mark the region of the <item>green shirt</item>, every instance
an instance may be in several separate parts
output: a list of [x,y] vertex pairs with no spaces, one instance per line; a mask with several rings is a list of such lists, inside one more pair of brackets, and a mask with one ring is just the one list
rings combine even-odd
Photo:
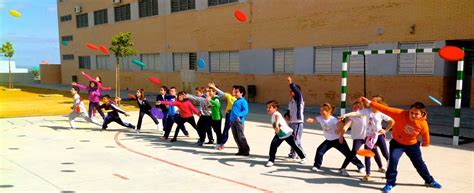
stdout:
[[222,119],[221,114],[221,110],[220,112],[221,105],[218,97],[214,97],[210,100],[211,112],[212,120],[220,120]]

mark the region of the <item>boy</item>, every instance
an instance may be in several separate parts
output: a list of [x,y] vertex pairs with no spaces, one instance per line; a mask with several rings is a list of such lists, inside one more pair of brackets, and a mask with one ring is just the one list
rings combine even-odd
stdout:
[[[372,102],[365,97],[361,97],[360,101],[374,109],[379,111],[391,117],[396,123],[392,129],[392,135],[393,139],[390,141],[389,154],[389,161],[386,173],[386,184],[382,190],[387,193],[391,191],[396,184],[397,168],[399,160],[404,153],[406,153],[419,174],[425,181],[426,186],[438,189],[442,188],[441,184],[435,181],[433,177],[430,174],[427,167],[422,158],[420,147],[420,142],[417,141],[420,134],[422,138],[421,146],[425,147],[429,146],[430,142],[429,129],[427,121],[427,116],[424,103],[416,102],[410,106],[410,110],[404,110],[385,106],[376,102]],[[386,130],[381,130],[384,135]]]
[[280,112],[278,112],[279,104],[276,100],[271,100],[266,103],[267,107],[267,114],[271,116],[271,120],[273,127],[275,131],[275,135],[271,143],[270,147],[269,156],[269,160],[266,165],[266,167],[270,167],[274,165],[275,160],[275,156],[278,148],[284,140],[296,151],[296,152],[301,159],[300,163],[303,164],[306,162],[306,158],[301,148],[296,145],[294,137],[292,134],[292,130],[287,124]]
[[246,92],[244,86],[236,86],[236,89],[233,90],[233,95],[238,99],[233,103],[229,118],[232,131],[234,139],[238,147],[238,152],[234,155],[249,156],[250,149],[244,134],[244,125],[246,117],[249,111],[248,108],[248,103],[244,97]]
[[101,126],[101,124],[100,123],[96,121],[91,119],[86,112],[86,110],[83,102],[82,99],[79,94],[78,94],[80,90],[79,87],[75,86],[73,86],[70,91],[73,96],[73,107],[70,107],[74,110],[69,114],[68,118],[69,116],[70,129],[76,129],[74,125],[75,119],[75,118],[79,117],[79,116],[83,118],[87,121],[96,125]]
[[216,87],[214,83],[209,83],[208,86],[216,90],[219,98],[224,98],[227,104],[226,106],[226,110],[224,126],[222,133],[222,140],[220,146],[220,150],[224,149],[224,146],[228,139],[228,132],[230,128],[230,114],[233,104],[234,103],[236,99],[234,95],[233,97],[234,90],[235,90],[237,86],[235,84],[232,88],[232,90],[231,94],[227,93],[225,93]]
[[[159,108],[160,108],[163,113],[162,124],[163,130],[166,127],[167,123],[166,123],[168,115],[168,107],[165,105],[157,105],[154,107]],[[156,96],[156,102],[160,101],[164,101],[165,100],[165,96],[169,94],[168,87],[162,85],[159,91],[160,94]],[[162,132],[161,131],[160,128],[158,131]]]
[[135,129],[135,126],[129,123],[124,123],[121,119],[119,115],[120,112],[126,116],[130,115],[126,112],[117,107],[114,102],[112,102],[111,98],[109,95],[105,95],[102,97],[103,103],[100,107],[102,110],[102,108],[108,111],[107,115],[104,120],[104,121],[101,132],[107,129],[109,123],[113,121],[125,127]]
[[[302,95],[300,86],[292,82],[292,77],[287,77],[290,89],[290,96],[292,97],[288,105],[289,125],[289,127],[293,129],[293,135],[295,139],[296,143],[296,145],[300,147],[302,149],[301,141],[301,137],[303,133],[303,129],[304,117],[303,113],[304,111],[304,100]],[[296,153],[294,149],[295,148],[292,148],[289,153],[288,157],[291,161],[296,159]]]

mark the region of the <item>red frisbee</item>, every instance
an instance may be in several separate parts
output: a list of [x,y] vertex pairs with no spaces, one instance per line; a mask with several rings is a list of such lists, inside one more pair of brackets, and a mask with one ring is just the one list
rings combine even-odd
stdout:
[[107,48],[105,46],[101,45],[100,45],[99,49],[105,54],[109,54],[109,52]]
[[161,84],[161,81],[158,79],[154,77],[150,77],[149,79],[152,83],[157,84]]
[[375,153],[371,150],[365,149],[361,149],[356,152],[359,156],[360,155],[366,157],[374,157],[375,155]]
[[127,94],[128,98],[133,99],[137,98],[134,96],[136,95],[131,94]]
[[242,22],[246,22],[247,18],[244,12],[240,11],[241,10],[236,10],[234,13],[234,17],[235,15],[236,19]]
[[450,61],[457,61],[463,59],[465,54],[464,55],[464,51],[457,47],[453,46],[446,46],[442,48],[441,48],[439,52],[438,51],[439,56],[445,60]]
[[98,49],[97,46],[94,45],[90,43],[85,45],[87,46],[87,47],[92,50],[97,50]]

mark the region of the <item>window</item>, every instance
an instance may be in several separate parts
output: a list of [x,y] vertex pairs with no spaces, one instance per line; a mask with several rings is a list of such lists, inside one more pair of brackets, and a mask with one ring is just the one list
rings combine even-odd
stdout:
[[130,4],[126,4],[128,5],[125,5],[114,7],[114,11],[115,21],[116,22],[127,20],[130,20],[131,16],[130,11]]
[[74,55],[72,54],[66,54],[64,55],[63,56],[63,60],[73,60],[74,59]]
[[211,72],[239,72],[239,64],[240,66],[239,59],[239,52],[235,51],[227,52],[229,51],[225,52],[211,52],[210,55],[210,67]]
[[192,52],[194,53],[174,53],[173,56],[173,63],[174,71],[187,70],[195,70],[197,69],[196,60],[196,53]]
[[97,25],[109,23],[108,22],[107,9],[101,9],[103,10],[94,11],[94,24]]
[[76,15],[76,24],[77,28],[86,27],[88,27],[88,15],[87,13],[83,13],[85,14]]
[[[434,59],[435,53],[400,53],[398,57],[398,61],[399,65],[398,68],[398,74],[434,74]],[[431,48],[435,47],[433,42],[427,42],[425,43],[404,43],[399,45],[399,49],[414,49]]]
[[208,6],[213,6],[225,4],[238,2],[238,0],[208,0]]
[[274,73],[293,73],[294,71],[294,49],[292,48],[288,48],[284,49],[274,49],[274,57],[273,55],[274,63]]
[[[349,50],[353,51],[366,50],[368,46],[353,46],[349,47],[339,47],[319,48],[315,48],[314,59],[314,65],[315,73],[321,74],[324,73],[340,73],[342,69],[342,56],[344,51],[349,51]],[[363,73],[364,56],[360,55],[351,55],[348,66],[349,66],[349,72],[354,73]]]
[[79,68],[82,69],[91,69],[91,61],[90,56],[79,56]]
[[72,16],[70,15],[64,15],[66,16],[61,16],[60,19],[61,22],[68,21],[72,19]]
[[160,55],[158,54],[141,54],[141,61],[146,64],[146,68],[145,66],[144,70],[154,71],[158,71],[159,69],[160,64],[159,59],[160,61]]
[[147,17],[151,16],[158,15],[158,0],[140,0],[139,3],[139,18]]
[[171,0],[171,11],[173,12],[177,12],[182,11],[191,10],[195,9],[195,0]]
[[120,61],[120,67],[122,70],[135,71],[141,71],[144,69],[138,65],[135,64],[131,61],[135,59],[140,60],[139,56],[133,55],[135,56],[130,56],[125,58],[121,58]]
[[73,36],[71,35],[67,36],[62,36],[61,39],[63,41],[69,41],[67,42],[72,41],[73,41]]
[[110,56],[108,55],[97,55],[96,58],[96,69],[105,70],[111,70],[115,69],[112,67],[114,67],[110,59]]

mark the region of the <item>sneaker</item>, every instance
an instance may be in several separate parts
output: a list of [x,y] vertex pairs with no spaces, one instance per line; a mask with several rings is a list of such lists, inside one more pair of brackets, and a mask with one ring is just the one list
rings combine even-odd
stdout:
[[311,170],[313,171],[317,171],[316,172],[320,170],[320,169],[314,166],[314,168],[313,166]]
[[428,187],[436,188],[437,189],[441,189],[442,187],[442,185],[437,182],[433,180],[434,181],[430,183],[426,183],[424,184]]
[[348,171],[347,173],[346,169],[341,169],[339,170],[339,174],[341,174],[343,176],[349,176]]
[[203,146],[203,142],[199,141],[197,143],[196,141],[196,146]]
[[167,140],[168,138],[169,137],[161,136],[160,139]]
[[189,134],[185,134],[186,137],[189,137]]
[[177,140],[178,139],[174,138],[169,141],[171,142],[176,142]]
[[241,152],[239,152],[234,155],[238,156],[243,155],[243,153]]
[[214,144],[214,140],[210,140],[205,144]]
[[136,130],[136,134],[140,134],[140,130]]
[[362,180],[366,182],[368,182],[372,179],[371,178],[368,174],[364,176]]
[[387,172],[386,171],[384,168],[380,168],[379,167],[378,172],[383,173]]
[[275,164],[273,162],[269,161],[268,161],[265,166],[267,167],[271,167]]
[[242,153],[242,156],[249,156],[251,154],[247,153]]
[[136,126],[132,125],[131,124],[131,128],[134,130],[136,130]]
[[394,186],[387,184],[383,187],[382,191],[385,193],[388,193],[392,190]]
[[304,158],[302,159],[301,159],[299,163],[301,164],[305,164],[307,160],[308,159]]

